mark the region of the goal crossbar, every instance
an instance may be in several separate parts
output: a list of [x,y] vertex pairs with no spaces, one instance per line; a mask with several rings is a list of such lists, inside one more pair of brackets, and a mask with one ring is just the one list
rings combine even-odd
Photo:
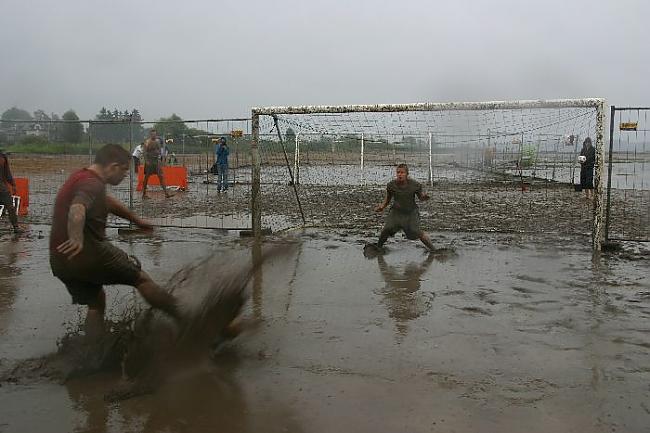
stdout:
[[252,107],[252,115],[304,114],[327,113],[384,112],[421,111],[462,111],[485,110],[527,109],[540,108],[544,109],[561,108],[582,108],[591,107],[596,108],[604,106],[605,100],[601,98],[585,98],[581,99],[522,100],[516,101],[461,102],[431,103],[391,104],[359,105],[330,105],[271,107]]

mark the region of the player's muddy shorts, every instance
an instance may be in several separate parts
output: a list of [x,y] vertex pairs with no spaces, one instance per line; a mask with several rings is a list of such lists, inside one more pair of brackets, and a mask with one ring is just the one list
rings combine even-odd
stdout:
[[97,298],[98,293],[104,285],[129,285],[134,286],[138,280],[141,269],[138,259],[128,254],[106,241],[87,243],[81,253],[70,260],[55,252],[50,252],[50,262],[53,274],[63,282],[71,295],[73,303],[85,305],[93,303]]
[[147,175],[157,175],[161,176],[162,172],[161,166],[158,160],[153,161],[147,160],[145,160],[144,170],[144,174]]
[[392,208],[389,213],[382,231],[386,235],[391,236],[401,230],[403,230],[407,238],[411,240],[418,239],[421,233],[420,226],[420,219],[419,212],[416,208],[413,212],[400,212]]

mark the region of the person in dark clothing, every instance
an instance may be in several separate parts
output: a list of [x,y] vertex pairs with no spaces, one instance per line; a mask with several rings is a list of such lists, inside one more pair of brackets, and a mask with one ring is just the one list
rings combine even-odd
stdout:
[[18,234],[22,232],[18,225],[17,210],[14,206],[13,201],[13,196],[16,192],[16,185],[11,172],[7,155],[0,150],[0,205],[4,205],[4,210],[7,214],[12,225],[15,233]]
[[228,188],[228,165],[229,149],[227,145],[225,137],[221,137],[218,144],[215,146],[216,162],[218,166],[218,181],[217,188],[218,192],[225,192]]
[[393,203],[383,229],[380,234],[379,240],[376,246],[381,248],[386,240],[402,229],[409,240],[420,239],[430,252],[434,249],[433,244],[427,235],[420,228],[420,222],[419,209],[415,201],[415,196],[421,201],[425,201],[429,199],[428,194],[424,193],[420,183],[408,177],[408,166],[405,164],[399,164],[396,169],[396,178],[387,184],[386,195],[384,201],[374,209],[377,212],[382,212],[392,201]]
[[580,155],[579,161],[581,165],[580,176],[580,182],[581,188],[585,193],[586,198],[589,200],[593,200],[593,192],[594,188],[593,177],[594,168],[596,160],[596,155],[595,148],[593,147],[591,139],[588,137],[584,140]]
[[102,336],[104,329],[105,298],[104,285],[122,284],[135,287],[148,303],[174,317],[179,318],[176,300],[173,296],[155,283],[141,268],[138,259],[128,255],[108,241],[105,232],[108,213],[127,219],[142,229],[152,229],[151,224],[140,218],[106,192],[106,185],[119,185],[129,170],[130,154],[119,145],[109,144],[98,150],[93,165],[72,173],[59,191],[55,200],[50,241],[50,263],[53,274],[63,282],[71,295],[73,303],[88,306],[86,321],[86,335],[92,338]]

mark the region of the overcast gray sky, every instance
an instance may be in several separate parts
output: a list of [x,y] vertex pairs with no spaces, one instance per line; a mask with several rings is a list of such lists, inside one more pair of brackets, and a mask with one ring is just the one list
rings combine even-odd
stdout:
[[140,1],[136,0],[2,0],[0,7],[0,39],[3,53],[0,71],[0,112],[14,105],[32,112],[38,108],[61,114],[72,107],[82,119],[93,118],[100,108],[139,109],[146,121],[176,113],[185,119],[248,115],[251,106],[285,105],[356,104],[601,97],[616,105],[650,105],[649,71],[650,3],[646,0],[373,0],[239,0]]

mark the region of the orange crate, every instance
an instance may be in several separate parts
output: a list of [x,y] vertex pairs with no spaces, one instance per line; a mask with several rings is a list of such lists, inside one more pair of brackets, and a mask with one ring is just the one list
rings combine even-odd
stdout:
[[[188,181],[187,168],[183,166],[163,166],[163,174],[165,181],[166,187],[177,187],[181,190],[186,190],[188,185]],[[138,171],[137,186],[137,191],[141,191],[143,187],[144,173],[144,166],[141,164]],[[159,186],[160,182],[158,176],[154,175],[150,175],[148,183],[148,187],[155,186]]]

